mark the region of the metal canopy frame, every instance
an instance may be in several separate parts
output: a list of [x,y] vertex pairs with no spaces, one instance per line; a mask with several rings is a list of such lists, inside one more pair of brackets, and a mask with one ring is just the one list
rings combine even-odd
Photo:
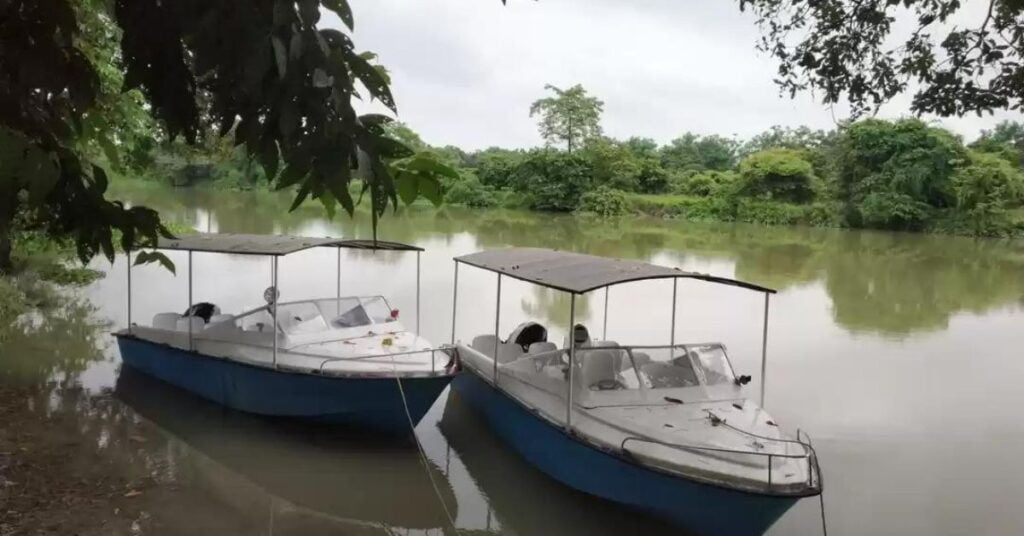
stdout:
[[[337,247],[336,270],[336,299],[341,299],[341,249],[416,252],[416,335],[420,334],[421,264],[421,254],[425,249],[417,246],[391,241],[356,239],[342,239],[285,235],[269,235],[222,233],[196,233],[173,238],[160,237],[156,246],[151,249],[182,251],[187,251],[188,303],[187,311],[193,307],[193,252],[217,253],[233,255],[258,255],[271,257],[271,287],[274,292],[274,302],[271,308],[274,325],[274,335],[272,366],[276,367],[278,349],[277,320],[278,284],[279,280],[278,259],[283,256],[316,247]],[[127,275],[127,330],[130,335],[132,331],[132,252],[126,253]],[[188,341],[188,351],[194,351],[193,326],[189,320]]]
[[540,248],[509,248],[498,250],[489,250],[453,258],[456,262],[466,264],[541,286],[575,294],[582,294],[623,283],[654,279],[693,279],[767,293],[777,293],[774,289],[739,280],[662,266],[634,260],[616,259],[585,254]]
[[678,279],[693,279],[751,290],[764,294],[764,316],[763,320],[760,406],[764,407],[767,360],[767,341],[769,306],[769,298],[776,290],[747,282],[645,263],[539,248],[509,248],[502,250],[485,251],[453,258],[454,266],[452,327],[451,344],[456,343],[456,331],[459,265],[464,264],[497,273],[494,364],[492,385],[498,389],[498,342],[500,338],[500,316],[502,275],[570,294],[569,343],[569,366],[565,431],[572,433],[571,421],[573,397],[572,383],[575,358],[575,338],[576,296],[604,288],[603,338],[607,339],[609,288],[624,283],[657,279],[673,279],[671,316],[670,345],[675,345]]

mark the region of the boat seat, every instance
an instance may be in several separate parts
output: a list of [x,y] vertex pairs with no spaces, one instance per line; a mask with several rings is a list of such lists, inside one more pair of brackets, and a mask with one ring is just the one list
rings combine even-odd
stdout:
[[528,354],[539,354],[547,352],[551,352],[558,349],[556,344],[551,342],[535,342],[530,344],[528,350]]
[[[521,347],[514,343],[498,341],[498,354],[497,359],[499,363],[507,363],[515,360],[524,355],[525,353]],[[474,338],[471,344],[472,348],[493,358],[494,350],[494,345],[497,338],[493,335],[481,335]]]
[[582,358],[582,382],[584,387],[592,391],[624,389],[624,385],[617,379],[618,373],[616,365],[618,352],[610,350],[593,350],[579,353]]
[[516,360],[525,355],[526,353],[521,346],[512,342],[507,342],[503,343],[500,343],[498,349],[498,363],[508,363]]
[[491,334],[480,335],[473,338],[471,345],[472,348],[488,356],[493,357],[495,340],[496,340],[496,336]]
[[172,331],[176,329],[177,322],[181,318],[181,314],[170,312],[156,314],[153,318],[152,325],[153,328]]
[[190,323],[191,325],[191,329],[193,333],[201,331],[205,328],[205,322],[204,318],[196,316],[191,316],[189,317],[180,317],[176,324],[176,330],[186,332],[190,331]]
[[212,316],[209,321],[209,324],[214,324],[233,320],[234,316],[229,314],[218,314]]

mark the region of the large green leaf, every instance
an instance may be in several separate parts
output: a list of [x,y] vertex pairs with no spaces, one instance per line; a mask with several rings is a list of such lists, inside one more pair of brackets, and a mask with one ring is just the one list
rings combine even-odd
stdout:
[[443,201],[443,197],[440,185],[440,181],[431,177],[421,177],[419,184],[419,190],[422,195],[436,206],[440,206]]
[[348,50],[345,57],[352,72],[370,93],[372,97],[377,99],[392,111],[397,113],[397,108],[389,87],[387,77],[373,65],[363,57]]
[[402,171],[398,173],[396,179],[396,186],[399,196],[406,205],[413,203],[419,194],[420,185],[419,187],[420,179],[416,174]]
[[166,255],[158,251],[141,251],[136,254],[133,264],[137,266],[152,263],[158,263],[172,273],[176,273],[175,266]]
[[22,180],[27,181],[30,203],[37,205],[41,204],[53,189],[59,178],[60,171],[57,163],[50,154],[32,147],[27,153],[21,169]]
[[434,155],[425,152],[417,153],[417,154],[404,163],[403,167],[407,169],[418,171],[434,175],[440,175],[455,179],[460,177],[458,171],[438,161]]
[[323,0],[323,6],[335,13],[350,30],[354,30],[354,21],[352,12],[347,0]]
[[284,79],[287,72],[287,49],[282,39],[275,35],[271,37],[271,42],[274,52],[275,62],[278,72],[279,78]]

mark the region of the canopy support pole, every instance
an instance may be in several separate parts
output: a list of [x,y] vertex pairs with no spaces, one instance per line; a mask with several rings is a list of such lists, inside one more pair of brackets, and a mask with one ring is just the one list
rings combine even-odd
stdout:
[[762,338],[762,358],[761,377],[762,383],[760,403],[761,407],[764,408],[766,383],[766,360],[769,312],[769,303],[770,293],[766,292],[764,294],[764,314]]
[[273,345],[272,366],[276,369],[276,364],[278,351],[277,314],[277,303],[279,295],[278,288],[278,256],[272,256],[272,287],[271,296],[273,297],[272,310],[272,322],[271,331],[273,335]]
[[457,299],[458,284],[459,262],[455,261],[453,289],[453,300],[452,323],[451,345],[455,345],[456,327]]
[[337,255],[336,262],[336,298],[337,302],[338,312],[340,314],[341,280],[341,248],[337,246],[336,251]]
[[670,344],[671,348],[669,353],[674,356],[674,352],[676,329],[677,297],[678,278],[673,278],[672,304],[671,313],[671,321]]
[[566,414],[566,431],[571,433],[571,419],[573,399],[574,363],[575,345],[575,317],[576,293],[571,293],[570,314],[569,339],[570,343],[569,354],[569,368],[567,378],[567,384],[568,390]]
[[[416,250],[416,308],[415,312],[416,316],[416,334],[419,338],[421,331],[420,313],[421,293],[421,252]],[[433,365],[433,357],[432,359],[432,367]]]
[[193,304],[193,251],[189,250],[188,253],[188,307],[186,311],[187,320],[189,328],[188,333],[188,346],[190,351],[193,351],[193,334],[192,311],[191,311]]
[[609,296],[610,287],[605,287],[604,305],[603,322],[603,328],[602,339],[607,341],[608,310]]
[[132,268],[132,261],[131,250],[126,251],[127,267],[127,330],[130,335],[132,332],[132,298],[131,300],[132,284],[131,276]]
[[495,338],[493,358],[493,383],[496,388],[498,384],[498,353],[500,341],[499,333],[500,319],[501,294],[502,274],[498,272],[497,279],[497,293],[496,304],[495,327]]

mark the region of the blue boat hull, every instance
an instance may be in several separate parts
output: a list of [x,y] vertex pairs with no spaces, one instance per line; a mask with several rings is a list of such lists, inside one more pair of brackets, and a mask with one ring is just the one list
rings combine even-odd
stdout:
[[741,535],[762,534],[800,498],[796,497],[765,495],[737,491],[672,476],[645,468],[576,440],[530,411],[468,370],[453,381],[455,391],[482,415],[496,434],[529,462],[551,477],[573,488],[661,517],[689,530],[708,535]]
[[125,335],[117,335],[118,343],[124,364],[163,381],[233,409],[268,416],[306,419],[368,428],[390,434],[407,435],[411,433],[409,418],[416,424],[430,408],[451,380],[451,375],[403,378],[402,385],[408,409],[408,416],[395,378],[354,378],[323,376],[275,370],[207,356]]

